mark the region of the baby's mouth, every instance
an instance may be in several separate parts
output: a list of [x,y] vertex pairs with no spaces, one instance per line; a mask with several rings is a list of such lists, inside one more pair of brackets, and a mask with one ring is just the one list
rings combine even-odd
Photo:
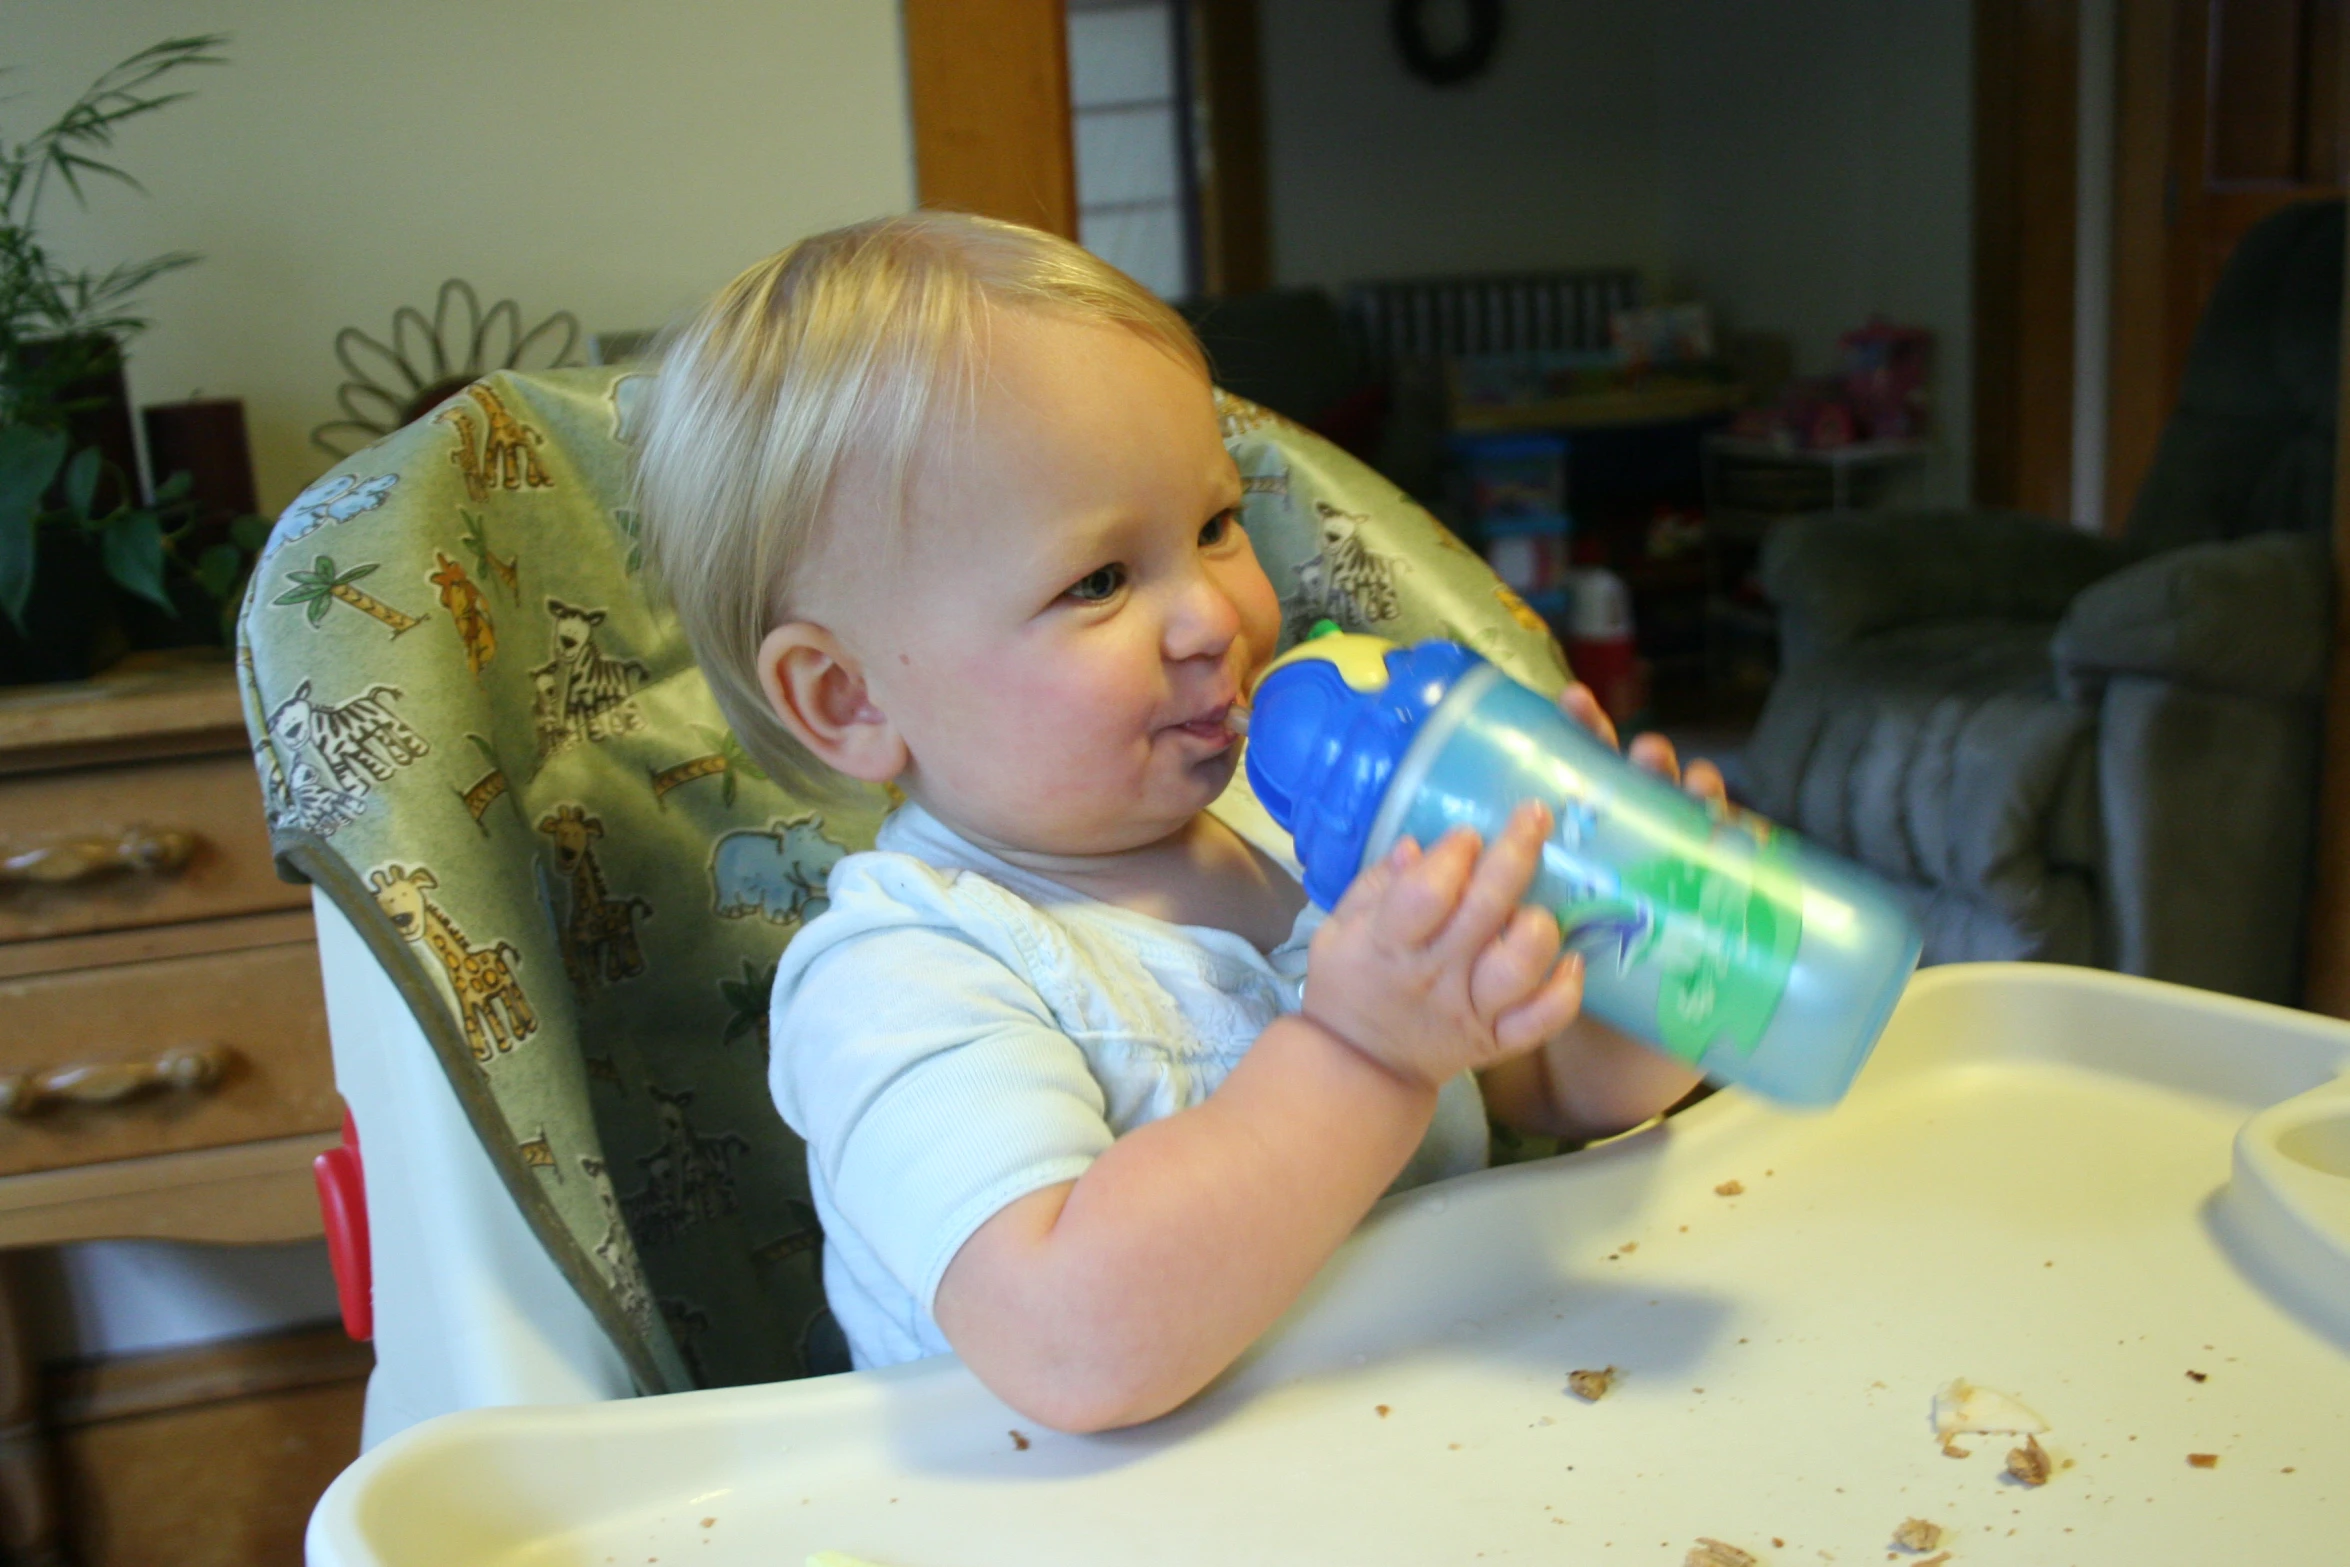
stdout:
[[1228,702],[1193,719],[1174,726],[1180,731],[1206,742],[1219,745],[1231,743],[1246,731],[1247,711],[1237,703]]

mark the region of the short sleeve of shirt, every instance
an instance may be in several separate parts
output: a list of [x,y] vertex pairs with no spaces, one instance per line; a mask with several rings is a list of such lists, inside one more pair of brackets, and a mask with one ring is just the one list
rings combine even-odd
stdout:
[[1031,1192],[1077,1178],[1113,1141],[1101,1088],[1018,964],[1017,931],[987,919],[987,905],[1005,895],[900,855],[875,852],[844,861],[833,877],[830,909],[787,947],[772,996],[770,1081],[779,1111],[803,1140],[840,1224],[927,1315],[946,1267],[969,1236],[1005,1205]]

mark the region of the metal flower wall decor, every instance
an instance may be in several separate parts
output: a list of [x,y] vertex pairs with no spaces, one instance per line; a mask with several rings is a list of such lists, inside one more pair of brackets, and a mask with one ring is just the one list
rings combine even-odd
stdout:
[[337,333],[334,354],[349,378],[336,392],[344,417],[312,429],[311,443],[339,459],[405,425],[480,377],[498,369],[555,368],[573,364],[580,337],[580,324],[569,311],[558,311],[525,330],[519,304],[503,298],[484,311],[472,285],[453,277],[442,284],[430,319],[413,305],[395,311],[387,344],[352,326]]

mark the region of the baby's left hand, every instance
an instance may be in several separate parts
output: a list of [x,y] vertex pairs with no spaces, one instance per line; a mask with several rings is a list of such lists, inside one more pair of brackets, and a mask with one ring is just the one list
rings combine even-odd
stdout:
[[[1700,758],[1683,770],[1671,740],[1652,731],[1636,737],[1627,755],[1634,764],[1678,784],[1718,814],[1730,810],[1725,782],[1719,768],[1712,761]],[[1591,689],[1579,682],[1570,685],[1558,698],[1562,712],[1608,742],[1611,747],[1623,750],[1616,728]]]

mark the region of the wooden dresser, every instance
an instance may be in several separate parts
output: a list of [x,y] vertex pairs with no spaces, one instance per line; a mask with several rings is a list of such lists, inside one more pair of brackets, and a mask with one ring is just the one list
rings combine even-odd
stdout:
[[[307,889],[279,881],[272,867],[260,797],[229,665],[224,660],[121,670],[81,684],[0,689],[0,1249],[127,1236],[210,1242],[285,1241],[320,1233],[309,1164],[339,1126]],[[0,1560],[48,1560],[58,1528],[39,1429],[35,1373],[13,1310],[0,1311]]]

